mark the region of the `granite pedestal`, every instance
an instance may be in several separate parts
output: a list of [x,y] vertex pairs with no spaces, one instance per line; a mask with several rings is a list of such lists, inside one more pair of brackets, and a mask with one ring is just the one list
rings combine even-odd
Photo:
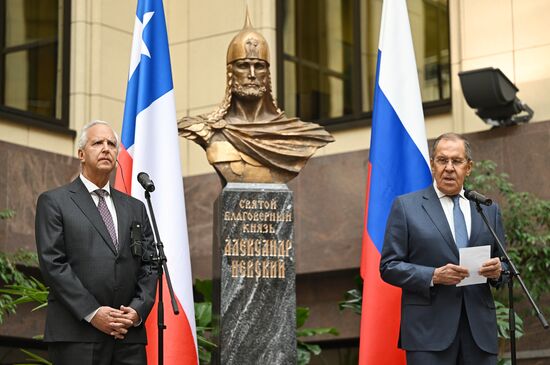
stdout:
[[213,310],[214,334],[218,347],[213,356],[213,364],[234,365],[290,365],[296,363],[295,309],[295,280],[293,195],[285,184],[254,184],[228,183],[215,203],[214,214],[213,270],[214,275]]

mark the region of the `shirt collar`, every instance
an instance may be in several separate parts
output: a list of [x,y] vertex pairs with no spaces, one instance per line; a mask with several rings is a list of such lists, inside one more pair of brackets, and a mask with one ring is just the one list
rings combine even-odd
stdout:
[[[433,182],[433,186],[438,197],[440,199],[444,197],[449,197],[449,196],[439,190],[437,186],[435,179]],[[464,195],[464,190],[462,187],[461,190],[458,195],[462,198],[465,199],[466,199]]]
[[110,186],[108,181],[105,186],[100,188],[100,187],[97,186],[92,182],[83,176],[82,172],[80,175],[80,178],[83,183],[91,195],[94,191],[98,189],[102,189],[108,192],[110,196]]

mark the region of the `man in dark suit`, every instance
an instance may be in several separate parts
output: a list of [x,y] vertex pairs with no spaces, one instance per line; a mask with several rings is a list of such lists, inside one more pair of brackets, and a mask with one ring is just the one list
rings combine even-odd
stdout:
[[[78,145],[78,156],[81,162],[81,175],[69,184],[41,194],[37,202],[36,221],[36,241],[41,271],[50,290],[48,301],[46,324],[44,339],[49,345],[50,358],[55,365],[146,364],[145,344],[146,338],[144,323],[154,303],[156,287],[156,275],[150,264],[153,236],[144,205],[139,201],[116,190],[109,186],[109,177],[115,166],[119,143],[118,137],[107,123],[95,120],[84,127]],[[137,246],[131,246],[140,233],[143,238],[141,242],[143,253],[136,251]]]
[[[463,181],[471,173],[472,161],[470,144],[462,136],[448,132],[437,139],[432,149],[431,166],[434,181],[433,185],[423,190],[398,197],[394,202],[388,220],[380,265],[381,277],[388,283],[402,288],[401,323],[399,347],[407,351],[407,364],[470,364],[474,365],[497,364],[497,331],[495,307],[489,284],[496,285],[500,280],[502,269],[497,245],[472,203],[464,198]],[[467,269],[459,265],[459,247],[491,245],[491,258],[483,263],[479,273],[489,279],[487,284],[482,284],[459,287],[455,285],[470,274]],[[494,205],[482,208],[499,237],[504,243],[504,232],[498,207]]]

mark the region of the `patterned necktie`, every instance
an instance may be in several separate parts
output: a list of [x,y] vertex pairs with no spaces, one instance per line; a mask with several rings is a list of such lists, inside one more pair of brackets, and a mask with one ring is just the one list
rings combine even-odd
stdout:
[[108,194],[107,190],[98,189],[93,192],[99,197],[98,207],[97,205],[100,214],[113,241],[115,248],[118,252],[119,246],[116,234],[116,230],[112,216],[108,208],[106,203],[105,198]]
[[455,196],[450,196],[453,201],[454,206],[453,207],[453,214],[455,237],[455,242],[458,248],[463,248],[468,246],[468,235],[465,221],[464,216],[460,208],[459,199],[460,201],[460,195],[453,195]]

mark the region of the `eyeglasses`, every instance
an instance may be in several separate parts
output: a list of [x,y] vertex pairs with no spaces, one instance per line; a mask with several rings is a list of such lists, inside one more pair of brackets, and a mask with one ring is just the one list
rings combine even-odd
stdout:
[[452,165],[454,167],[460,167],[464,165],[464,164],[468,162],[468,160],[457,158],[450,159],[445,157],[438,157],[434,159],[434,162],[438,165],[443,167],[447,166],[450,161]]

